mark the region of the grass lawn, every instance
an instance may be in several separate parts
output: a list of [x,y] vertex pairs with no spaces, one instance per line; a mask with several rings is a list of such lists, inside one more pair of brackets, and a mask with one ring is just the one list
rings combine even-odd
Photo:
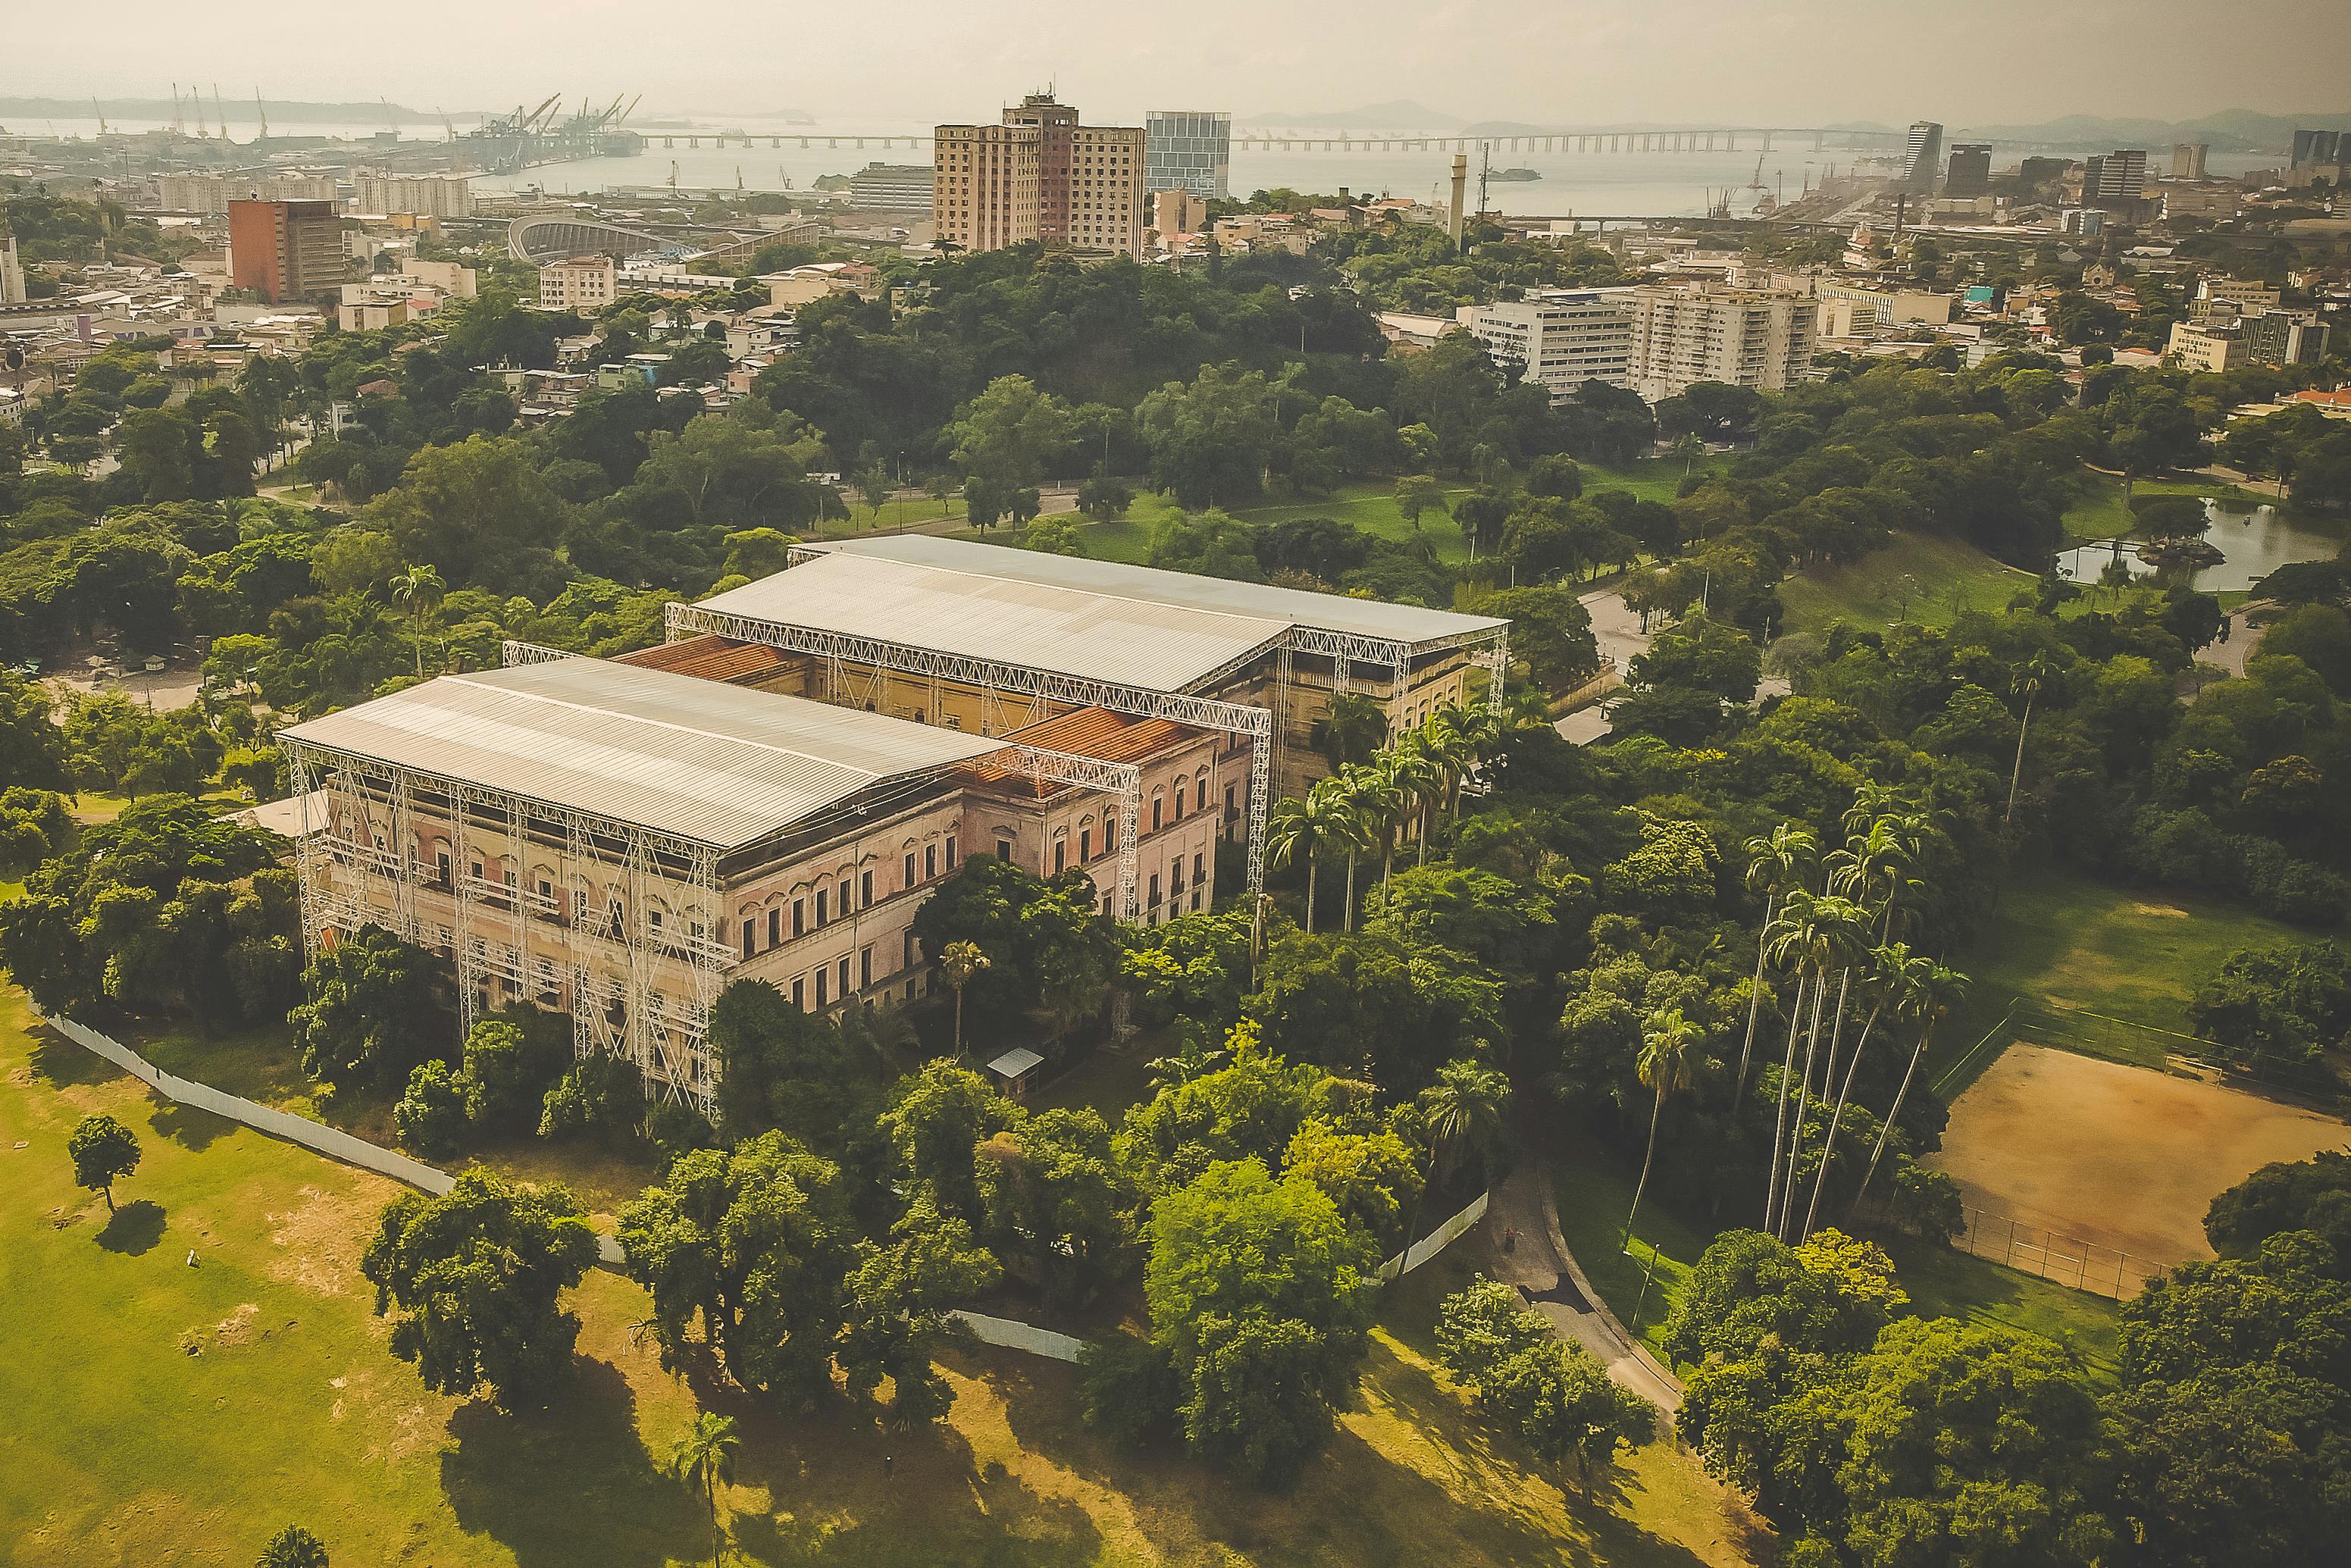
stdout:
[[1934,628],[1947,627],[1965,611],[2000,611],[2018,591],[2032,586],[2036,579],[1958,539],[1928,535],[1896,534],[1886,548],[1834,569],[1792,575],[1779,587],[1789,631],[1821,632],[1838,618],[1872,628],[1902,620]]
[[[2062,520],[2065,533],[2075,538],[2107,538],[2129,531],[2132,516],[2125,504],[2120,479],[2095,472],[2087,476],[2096,487],[2067,509]],[[2198,476],[2167,478],[2137,478],[2132,485],[2133,496],[2187,496],[2239,500],[2248,504],[2279,504],[2279,498],[2273,492],[2259,491]]]
[[[2196,987],[2237,948],[2306,943],[2313,936],[2231,904],[2159,890],[2119,887],[2083,876],[2054,873],[2018,880],[2006,891],[1991,927],[1960,962],[1973,982],[1968,1003],[1941,1027],[1926,1071],[1947,1101],[1962,1090],[2011,1037],[2159,1069],[2167,1054],[2187,1045],[2185,1005]],[[2010,1027],[1987,1043],[1984,1038],[2014,1009]]]
[[[1713,1233],[1711,1227],[1670,1209],[1652,1193],[1645,1197],[1629,1257],[1618,1244],[1636,1172],[1618,1163],[1608,1151],[1584,1137],[1549,1155],[1562,1233],[1587,1278],[1628,1330],[1639,1310],[1639,1337],[1663,1362],[1660,1325]],[[2079,1353],[2091,1381],[2112,1381],[2116,1342],[2115,1304],[1947,1248],[1891,1237],[1885,1241],[1917,1315],[1958,1317],[2042,1335]],[[1753,1224],[1757,1217],[1725,1212],[1726,1224]]]
[[851,500],[851,518],[829,522],[809,532],[807,537],[821,538],[854,538],[879,532],[894,532],[906,526],[966,517],[966,504],[959,497],[942,501],[924,497],[885,502],[878,513],[860,498]]
[[[1384,1298],[1360,1398],[1294,1490],[1273,1495],[1228,1480],[1173,1452],[1113,1450],[1080,1425],[1072,1369],[1001,1351],[955,1352],[944,1364],[958,1396],[948,1421],[928,1433],[883,1434],[867,1410],[841,1401],[807,1415],[781,1413],[716,1383],[666,1375],[631,1333],[648,1307],[636,1286],[597,1271],[569,1301],[582,1322],[575,1380],[551,1408],[510,1416],[429,1394],[390,1354],[356,1262],[365,1233],[395,1186],[204,1114],[172,1108],[75,1047],[33,1032],[21,996],[0,991],[0,1400],[12,1414],[0,1445],[0,1560],[38,1568],[183,1563],[245,1564],[289,1521],[318,1530],[340,1563],[537,1568],[706,1562],[711,1545],[699,1499],[664,1474],[663,1457],[701,1406],[737,1416],[744,1440],[736,1481],[720,1491],[732,1562],[751,1565],[1117,1564],[1728,1564],[1749,1561],[1750,1527],[1683,1452],[1655,1443],[1629,1457],[1591,1500],[1571,1494],[1476,1413],[1434,1368],[1429,1333],[1436,1300],[1462,1279],[1458,1259],[1423,1271]],[[99,1197],[72,1187],[63,1143],[78,1117],[99,1109],[124,1118],[145,1150],[110,1221]]]

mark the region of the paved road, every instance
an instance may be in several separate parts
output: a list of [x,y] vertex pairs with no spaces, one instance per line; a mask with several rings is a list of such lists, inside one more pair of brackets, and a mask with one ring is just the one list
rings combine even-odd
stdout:
[[[1574,1340],[1600,1359],[1614,1380],[1647,1399],[1667,1416],[1679,1409],[1681,1386],[1645,1349],[1637,1347],[1586,1281],[1566,1247],[1552,1204],[1550,1176],[1540,1160],[1530,1159],[1495,1190],[1484,1225],[1494,1276],[1518,1288],[1534,1308],[1552,1322],[1562,1338]],[[1499,1241],[1506,1228],[1519,1232],[1512,1249],[1505,1253]]]

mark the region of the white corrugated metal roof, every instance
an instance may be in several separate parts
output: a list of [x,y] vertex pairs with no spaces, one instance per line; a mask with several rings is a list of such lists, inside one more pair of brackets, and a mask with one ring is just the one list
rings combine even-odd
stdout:
[[1001,749],[1002,741],[802,699],[601,660],[576,658],[434,680],[290,728],[286,737],[392,763],[436,777],[525,796],[726,849],[751,843],[887,779],[963,762]]
[[[940,652],[1165,692],[1180,692],[1278,642],[1290,630],[1289,621],[1075,586],[956,560],[943,562],[836,548],[806,563],[706,600],[702,608],[804,628],[907,643]],[[985,566],[1054,559],[1024,550],[970,545]],[[948,543],[911,535],[891,544],[939,545]]]
[[[1417,645],[1499,630],[1507,622],[1494,618],[1234,580],[1153,568],[923,535],[904,535],[831,542],[810,547],[831,555],[915,564],[960,574],[987,577],[1311,629],[1354,634]],[[773,578],[736,591],[744,594],[778,580]]]

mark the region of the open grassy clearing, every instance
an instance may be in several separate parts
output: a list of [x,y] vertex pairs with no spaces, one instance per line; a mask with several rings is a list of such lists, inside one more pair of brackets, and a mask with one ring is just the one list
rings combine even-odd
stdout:
[[1903,621],[1935,628],[1948,627],[1962,612],[2002,610],[2016,592],[2032,585],[2034,578],[1959,540],[1931,535],[1899,534],[1885,548],[1849,564],[1792,575],[1780,585],[1779,593],[1786,611],[1784,631],[1819,632],[1839,618],[1865,627],[1881,627]]
[[912,526],[966,517],[967,504],[959,497],[938,500],[924,497],[886,501],[878,512],[854,495],[845,500],[852,516],[845,520],[832,520],[808,531],[809,537],[826,538],[855,538],[876,533],[892,533]]
[[[1230,1483],[1172,1452],[1108,1449],[1081,1426],[1071,1369],[999,1351],[955,1352],[946,1363],[958,1402],[936,1432],[888,1436],[859,1407],[783,1416],[709,1382],[670,1377],[631,1333],[647,1306],[634,1285],[595,1272],[572,1301],[583,1322],[577,1385],[552,1409],[512,1416],[428,1395],[388,1352],[355,1263],[363,1235],[394,1186],[209,1116],[172,1108],[74,1047],[36,1032],[19,995],[0,994],[0,1396],[13,1414],[0,1446],[0,1559],[35,1568],[162,1563],[245,1564],[279,1525],[298,1520],[322,1532],[339,1562],[543,1568],[705,1561],[710,1547],[698,1500],[661,1472],[660,1458],[702,1405],[737,1416],[746,1437],[737,1482],[723,1490],[733,1561],[749,1564],[1338,1564],[1419,1563],[1679,1565],[1749,1562],[1750,1526],[1683,1452],[1661,1443],[1633,1454],[1591,1500],[1571,1495],[1479,1416],[1432,1365],[1435,1301],[1467,1275],[1456,1256],[1385,1297],[1361,1400],[1295,1490],[1272,1496]],[[111,1223],[96,1196],[72,1188],[62,1145],[75,1119],[100,1108],[124,1118],[146,1149]]]
[[2239,947],[2291,945],[2313,940],[2315,936],[2229,903],[2162,890],[2119,887],[2080,875],[2056,873],[2021,877],[2007,889],[1990,928],[1959,962],[1973,982],[1967,1003],[1941,1026],[1925,1071],[1948,1099],[1957,1095],[2011,1037],[2160,1070],[2168,1055],[2189,1047],[2185,1005],[2195,988]]
[[[1638,1310],[1638,1336],[1662,1362],[1661,1323],[1717,1229],[1758,1224],[1761,1215],[1738,1211],[1742,1201],[1760,1207],[1760,1195],[1727,1197],[1714,1224],[1675,1211],[1652,1191],[1645,1197],[1629,1250],[1618,1246],[1635,1174],[1587,1137],[1549,1153],[1561,1230],[1582,1270],[1621,1322],[1632,1330]],[[1954,1316],[2040,1335],[2079,1351],[2089,1380],[2111,1380],[2116,1331],[2115,1303],[1956,1250],[1896,1236],[1884,1239],[1917,1315]]]
[[[2105,538],[2129,532],[2132,519],[2118,476],[2089,472],[2093,487],[2064,512],[2063,525],[2066,534],[2074,538]],[[2259,491],[2199,476],[2167,477],[2140,477],[2132,482],[2132,496],[2189,496],[2265,505],[2281,504],[2274,492]]]

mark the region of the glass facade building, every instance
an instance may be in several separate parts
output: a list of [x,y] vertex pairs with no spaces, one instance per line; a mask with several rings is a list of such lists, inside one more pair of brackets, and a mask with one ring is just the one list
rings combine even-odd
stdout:
[[1228,112],[1154,110],[1145,116],[1146,191],[1186,190],[1205,199],[1228,198],[1232,116]]

